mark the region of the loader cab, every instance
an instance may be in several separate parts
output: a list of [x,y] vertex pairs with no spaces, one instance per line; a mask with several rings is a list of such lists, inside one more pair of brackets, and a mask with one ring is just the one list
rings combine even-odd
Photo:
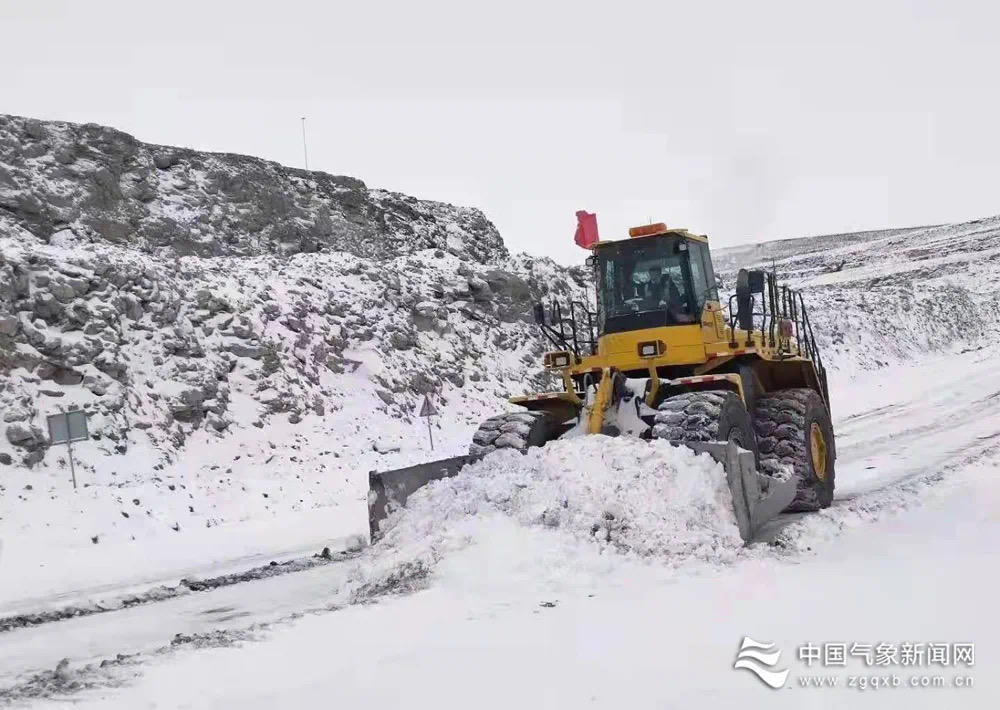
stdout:
[[718,299],[707,239],[681,230],[669,230],[662,223],[630,229],[630,240],[599,243],[594,248],[598,305],[598,332],[602,335],[666,326],[695,324],[699,322],[705,301]]

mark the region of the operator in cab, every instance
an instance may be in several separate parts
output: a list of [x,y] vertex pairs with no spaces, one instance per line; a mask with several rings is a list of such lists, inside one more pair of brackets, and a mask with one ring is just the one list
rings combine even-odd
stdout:
[[651,308],[664,308],[668,311],[675,322],[681,323],[694,322],[694,318],[687,312],[681,292],[671,276],[663,273],[660,266],[656,265],[647,268],[646,298]]

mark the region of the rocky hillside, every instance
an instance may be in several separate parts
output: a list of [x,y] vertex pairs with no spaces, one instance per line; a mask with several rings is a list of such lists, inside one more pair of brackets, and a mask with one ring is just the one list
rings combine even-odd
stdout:
[[136,249],[159,257],[292,255],[330,249],[368,258],[384,258],[425,249],[440,249],[471,262],[490,263],[508,254],[497,231],[481,212],[368,188],[358,179],[290,168],[253,157],[212,153],[144,144],[122,132],[104,126],[45,122],[0,114],[0,224],[17,225],[45,241],[66,228],[85,240]]
[[291,448],[299,428],[321,427],[329,438],[325,453],[344,459],[322,470],[380,465],[366,457],[394,452],[406,437],[423,394],[430,393],[460,426],[439,434],[439,446],[464,437],[481,415],[504,407],[502,397],[544,384],[538,364],[543,345],[530,323],[530,304],[548,294],[568,294],[582,275],[542,260],[510,256],[494,226],[479,211],[368,189],[359,180],[291,169],[259,159],[146,145],[110,128],[0,117],[0,463],[65,476],[65,449],[49,449],[44,415],[77,406],[89,413],[92,442],[79,447],[85,480],[97,484],[111,476],[145,480],[179,462],[187,471],[200,468],[207,448],[266,437],[272,450]]
[[781,280],[803,291],[814,327],[828,363],[845,375],[857,370],[885,367],[933,352],[975,348],[1000,338],[1000,216],[962,223],[783,240],[719,250],[715,255],[716,266],[731,287],[737,267],[775,268]]

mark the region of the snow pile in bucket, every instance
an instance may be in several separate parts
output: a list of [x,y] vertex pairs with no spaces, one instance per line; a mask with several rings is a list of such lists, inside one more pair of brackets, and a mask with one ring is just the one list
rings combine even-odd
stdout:
[[552,442],[542,448],[532,448],[526,455],[502,449],[465,468],[457,477],[431,483],[410,497],[406,509],[395,512],[383,525],[384,536],[379,548],[427,556],[430,564],[451,549],[463,548],[489,529],[489,519],[505,515],[521,526],[545,528],[595,543],[598,547],[637,556],[676,559],[704,559],[718,562],[733,559],[742,548],[724,468],[709,456],[659,441],[649,442],[623,437],[592,436]]

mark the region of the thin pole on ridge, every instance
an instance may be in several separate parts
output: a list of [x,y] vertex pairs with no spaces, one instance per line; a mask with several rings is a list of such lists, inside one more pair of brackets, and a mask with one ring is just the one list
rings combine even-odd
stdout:
[[301,117],[302,138],[303,144],[304,160],[305,170],[309,170],[308,162],[308,158],[306,138],[306,116]]

